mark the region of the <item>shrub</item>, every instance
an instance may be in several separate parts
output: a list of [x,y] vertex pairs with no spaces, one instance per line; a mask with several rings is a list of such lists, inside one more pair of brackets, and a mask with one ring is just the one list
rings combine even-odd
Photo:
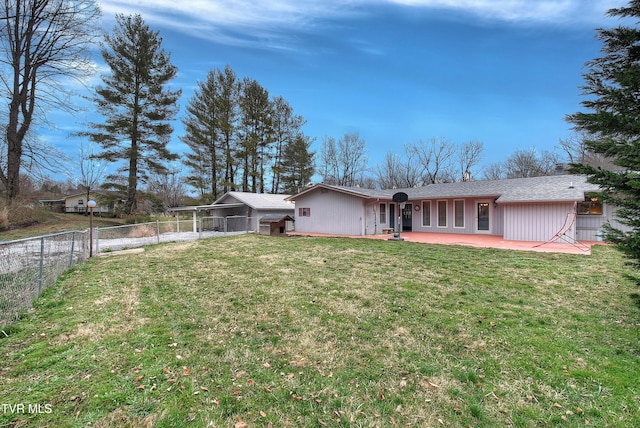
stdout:
[[9,220],[9,211],[6,206],[1,206],[0,209],[0,230],[5,230],[9,229],[10,225]]
[[141,214],[131,214],[133,215],[127,217],[125,220],[125,224],[133,224],[146,223],[151,222],[151,218],[149,215]]
[[50,212],[45,208],[38,206],[30,206],[27,202],[21,201],[16,201],[9,204],[5,202],[0,202],[0,230],[6,230],[15,227],[25,227],[46,221]]

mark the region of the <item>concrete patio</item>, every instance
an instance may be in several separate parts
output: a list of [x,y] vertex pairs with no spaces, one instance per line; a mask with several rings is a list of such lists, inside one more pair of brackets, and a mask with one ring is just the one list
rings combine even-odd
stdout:
[[[554,242],[543,243],[528,241],[520,241],[504,240],[502,236],[486,235],[464,234],[434,233],[415,232],[404,232],[399,235],[404,241],[448,245],[458,245],[485,248],[493,248],[525,251],[546,252],[590,255],[592,245],[604,244],[602,242],[582,241],[573,244],[559,239]],[[288,234],[294,236],[339,236],[355,238],[381,239],[387,240],[394,235],[380,235],[352,236],[289,232]]]

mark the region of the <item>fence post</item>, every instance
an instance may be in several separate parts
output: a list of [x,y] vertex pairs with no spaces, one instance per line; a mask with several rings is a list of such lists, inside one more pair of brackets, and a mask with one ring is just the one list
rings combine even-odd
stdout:
[[75,243],[75,232],[76,231],[72,232],[72,239],[70,255],[69,260],[69,267],[70,269],[73,265],[73,258]]
[[202,223],[202,218],[203,217],[199,218],[199,224],[198,239],[202,239],[202,232],[203,228]]
[[40,241],[41,241],[40,252],[39,275],[39,280],[38,295],[41,293],[43,284],[44,266],[44,246],[45,248],[44,241],[45,237],[42,237]]
[[228,225],[227,217],[224,217],[224,233],[225,237],[227,235],[227,231]]
[[159,245],[160,241],[160,231],[159,220],[156,220],[156,224],[157,238],[157,242]]

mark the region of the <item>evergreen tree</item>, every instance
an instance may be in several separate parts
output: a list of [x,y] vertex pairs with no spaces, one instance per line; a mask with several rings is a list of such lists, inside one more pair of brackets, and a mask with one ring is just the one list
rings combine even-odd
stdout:
[[286,144],[283,152],[281,181],[284,193],[293,194],[299,193],[310,181],[315,171],[314,166],[314,160],[315,152],[309,150],[313,141],[301,133],[298,133],[290,142]]
[[238,153],[242,161],[243,173],[242,185],[243,191],[247,191],[259,193],[265,193],[265,167],[271,156],[269,152],[273,140],[272,131],[272,104],[269,100],[269,92],[253,79],[244,78],[240,98],[241,123],[240,128],[240,149]]
[[[611,29],[598,29],[598,37],[603,43],[602,56],[587,63],[588,70],[585,74],[584,94],[587,98],[581,104],[590,112],[578,112],[568,116],[568,121],[574,124],[576,130],[586,132],[590,137],[584,142],[588,150],[608,158],[616,165],[615,170],[609,170],[583,164],[572,164],[572,172],[587,174],[589,182],[600,185],[602,191],[599,196],[605,201],[617,207],[617,215],[621,223],[629,228],[625,231],[607,224],[604,232],[607,240],[618,245],[630,258],[636,266],[640,265],[640,61],[640,28],[622,25]],[[637,23],[640,18],[640,0],[631,0],[627,7],[610,9],[607,14],[612,17],[631,18]]]
[[217,87],[220,91],[216,100],[219,120],[218,121],[222,151],[222,155],[224,159],[224,177],[221,184],[223,192],[225,193],[236,188],[236,173],[238,166],[238,161],[236,155],[238,148],[237,127],[237,123],[239,112],[239,95],[240,85],[234,72],[228,64],[222,72],[217,74],[218,85]]
[[[106,46],[101,49],[102,56],[111,72],[102,77],[104,84],[96,89],[94,100],[98,110],[105,118],[105,123],[91,125],[96,131],[88,134],[92,140],[100,144],[103,150],[97,157],[113,162],[121,160],[126,163],[117,171],[126,174],[126,199],[124,211],[129,214],[136,210],[136,198],[139,178],[144,181],[150,173],[156,174],[166,172],[165,162],[178,157],[166,148],[173,129],[170,122],[177,112],[177,104],[181,91],[170,91],[164,86],[177,75],[177,68],[170,63],[170,55],[161,48],[162,41],[157,31],[152,31],[144,22],[140,15],[125,16],[119,13],[116,17],[117,24],[112,34],[105,37]],[[118,176],[111,176],[114,181]]]
[[202,196],[210,195],[211,203],[218,198],[218,183],[221,166],[221,149],[219,143],[219,122],[216,99],[219,92],[217,72],[213,70],[208,73],[206,82],[198,82],[198,86],[186,109],[187,114],[183,120],[186,133],[180,138],[193,152],[186,153],[183,162],[194,173],[186,179],[196,187],[206,184],[211,186],[207,189],[201,188]]
[[273,176],[271,191],[272,195],[280,192],[282,175],[285,170],[286,166],[284,158],[284,151],[286,147],[296,142],[295,140],[300,136],[302,126],[306,123],[303,117],[293,113],[293,109],[284,98],[278,96],[273,99],[272,104],[273,108],[272,123],[274,145],[272,166]]

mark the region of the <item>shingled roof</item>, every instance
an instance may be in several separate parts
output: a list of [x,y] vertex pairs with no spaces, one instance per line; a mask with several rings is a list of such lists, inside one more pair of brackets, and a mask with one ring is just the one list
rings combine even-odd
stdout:
[[391,200],[394,193],[403,192],[408,195],[409,200],[481,197],[492,197],[499,203],[532,202],[552,202],[583,201],[585,193],[599,190],[598,186],[586,182],[586,176],[578,175],[557,175],[539,177],[496,180],[489,180],[431,184],[426,186],[410,188],[379,190],[321,184],[310,187],[287,199],[294,200],[302,195],[320,188],[325,188],[367,199],[376,198]]
[[285,200],[291,195],[281,194],[274,194],[254,193],[230,191],[222,196],[211,205],[215,207],[223,206],[229,204],[229,199],[232,198],[254,209],[263,210],[274,209],[291,210],[294,208],[291,203]]

